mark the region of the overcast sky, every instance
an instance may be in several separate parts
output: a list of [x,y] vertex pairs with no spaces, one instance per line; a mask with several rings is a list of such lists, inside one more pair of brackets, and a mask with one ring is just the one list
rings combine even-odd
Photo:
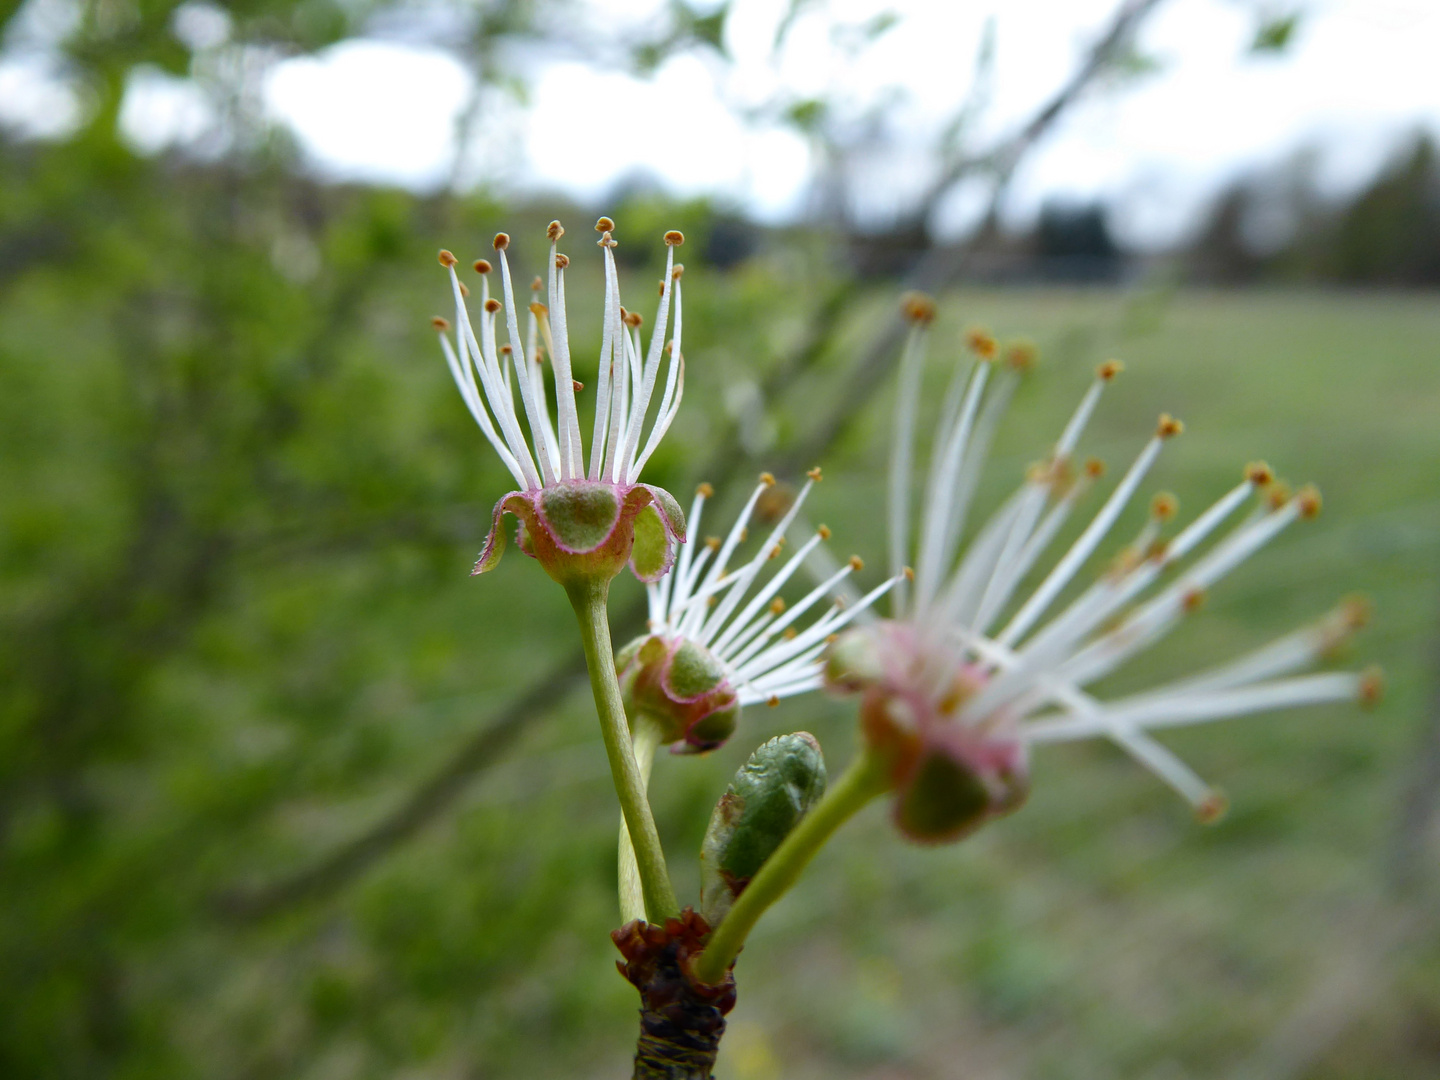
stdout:
[[[857,111],[885,96],[897,141],[865,185],[876,213],[924,181],[923,146],[966,94],[986,18],[994,17],[996,54],[993,95],[978,133],[982,138],[1007,132],[1063,82],[1117,0],[839,0],[797,20],[781,52],[773,53],[778,2],[737,0],[727,26],[728,66],[700,51],[677,56],[646,80],[561,55],[537,56],[520,70],[531,88],[526,109],[494,103],[460,172],[464,180],[512,190],[557,190],[592,200],[624,178],[647,173],[676,194],[711,193],[766,219],[782,220],[800,208],[814,164],[805,141],[785,129],[742,121],[740,113],[782,94],[833,97]],[[1141,52],[1161,62],[1158,71],[1111,93],[1097,93],[1067,117],[1019,173],[1008,212],[1023,220],[1047,197],[1104,198],[1124,239],[1158,245],[1177,238],[1224,181],[1245,167],[1278,162],[1305,145],[1320,148],[1321,182],[1334,192],[1357,185],[1375,170],[1403,134],[1422,126],[1440,130],[1440,0],[1310,0],[1294,45],[1282,55],[1251,55],[1257,0],[1166,0],[1140,36]],[[445,53],[390,37],[346,42],[315,57],[280,62],[266,79],[265,100],[274,117],[293,129],[316,169],[324,175],[433,188],[456,173],[455,121],[470,92],[468,73]],[[139,145],[156,149],[204,127],[204,110],[182,86],[158,76],[137,79],[125,111],[125,125]],[[63,106],[38,67],[0,63],[0,120],[26,113],[32,131],[59,124]],[[598,0],[590,4],[594,26],[645,27],[649,0]],[[852,50],[853,27],[887,10],[901,19],[868,48]],[[186,33],[223,36],[223,26],[197,11]],[[963,225],[968,209],[962,196],[945,214],[952,229]]]

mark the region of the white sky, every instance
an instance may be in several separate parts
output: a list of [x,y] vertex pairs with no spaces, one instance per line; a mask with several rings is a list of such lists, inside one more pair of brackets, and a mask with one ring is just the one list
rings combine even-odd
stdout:
[[[506,190],[557,190],[586,199],[600,198],[624,177],[647,173],[675,194],[711,193],[772,221],[792,215],[801,206],[813,165],[806,142],[786,129],[741,121],[739,113],[781,94],[830,96],[857,112],[892,93],[888,115],[897,138],[890,152],[865,174],[867,198],[878,214],[924,183],[925,144],[967,92],[985,19],[994,16],[997,48],[994,91],[979,131],[992,136],[1009,130],[1061,84],[1118,0],[838,0],[798,20],[780,55],[770,53],[779,8],[775,0],[738,0],[726,31],[733,67],[698,52],[675,57],[647,81],[561,56],[538,58],[519,73],[530,86],[526,109],[486,97],[487,117],[457,175]],[[1440,0],[1309,0],[1296,44],[1280,57],[1248,55],[1257,2],[1288,10],[1279,0],[1166,0],[1140,37],[1141,51],[1163,62],[1159,72],[1077,107],[1032,156],[1016,179],[1009,215],[1026,219],[1047,196],[1100,197],[1113,207],[1124,238],[1158,245],[1177,238],[1223,181],[1247,166],[1278,162],[1304,145],[1321,148],[1321,181],[1336,192],[1364,181],[1405,133],[1423,125],[1440,132]],[[434,188],[456,175],[456,120],[470,93],[470,76],[446,53],[393,40],[345,42],[316,57],[280,61],[265,80],[265,100],[274,117],[292,128],[318,171],[330,176]],[[134,80],[123,119],[136,144],[150,150],[193,135],[204,125],[205,105],[191,86],[156,72]],[[65,107],[32,58],[0,64],[0,120],[21,118],[37,133],[60,126]],[[654,0],[594,0],[589,16],[607,31],[645,26]],[[890,9],[902,20],[868,49],[847,51],[845,27]],[[200,16],[184,32],[202,38],[224,32]],[[948,216],[954,226],[965,220],[963,197]]]

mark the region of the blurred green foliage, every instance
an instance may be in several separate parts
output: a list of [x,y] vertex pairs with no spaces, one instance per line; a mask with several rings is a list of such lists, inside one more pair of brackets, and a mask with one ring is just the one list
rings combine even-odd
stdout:
[[[623,1075],[634,1040],[634,992],[612,971],[614,919],[614,799],[584,694],[532,722],[520,745],[455,808],[334,899],[292,906],[259,923],[239,921],[215,899],[236,884],[273,881],[323,855],[384,814],[522,686],[573,646],[565,600],[522,558],[477,583],[466,573],[506,478],[456,398],[427,325],[446,297],[435,248],[473,257],[504,226],[526,266],[552,213],[488,200],[316,186],[276,144],[221,164],[138,157],[115,136],[115,98],[63,143],[0,143],[0,963],[0,1073],[20,1077],[559,1077]],[[992,501],[1057,431],[1098,357],[1119,349],[1132,365],[1097,419],[1091,447],[1118,464],[1165,406],[1192,423],[1161,473],[1192,509],[1231,484],[1240,462],[1260,455],[1325,487],[1331,514],[1251,563],[1145,672],[1154,678],[1279,633],[1355,587],[1376,595],[1381,619],[1358,653],[1390,668],[1392,696],[1375,715],[1341,708],[1174,734],[1174,744],[1235,797],[1230,822],[1202,832],[1153,780],[1103,745],[1058,749],[1039,758],[1033,806],[962,846],[930,850],[899,845],[880,811],[857,822],[772,916],[741,960],[741,997],[722,1062],[734,1080],[821,1076],[951,1076],[962,1060],[979,1076],[1225,1076],[1321,985],[1339,985],[1350,1026],[1306,1077],[1430,1076],[1440,1027],[1440,960],[1432,928],[1405,952],[1386,951],[1385,928],[1425,916],[1434,892],[1397,897],[1384,889],[1382,861],[1424,716],[1436,603],[1440,314],[1429,297],[1139,291],[964,292],[946,299],[942,343],[972,319],[1037,339],[1045,362],[1017,401],[982,497]],[[683,491],[736,410],[750,450],[784,449],[833,396],[851,350],[893,301],[884,284],[848,297],[840,345],[759,423],[753,385],[805,339],[805,318],[834,266],[821,237],[772,237],[723,274],[703,256],[726,225],[709,207],[638,198],[618,208],[627,283],[654,276],[646,238],[672,226],[686,230],[689,397],[650,478]],[[821,737],[834,768],[849,752],[845,709],[813,698],[749,714],[734,743],[704,760],[659,762],[654,798],[684,895],[695,895],[700,837],[723,784],[762,738],[804,726]],[[843,543],[880,555],[884,396],[844,431],[814,505]],[[72,56],[114,89],[136,62],[164,63],[170,5],[90,5]],[[298,49],[350,31],[363,5],[235,8]],[[577,255],[571,322],[579,356],[596,354],[594,255]]]

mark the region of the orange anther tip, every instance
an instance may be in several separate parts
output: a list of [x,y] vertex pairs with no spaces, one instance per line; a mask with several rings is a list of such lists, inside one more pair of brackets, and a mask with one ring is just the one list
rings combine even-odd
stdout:
[[1212,825],[1218,823],[1227,813],[1229,806],[1228,798],[1221,792],[1217,790],[1211,790],[1200,802],[1195,809],[1196,820],[1203,825]]
[[456,265],[457,260],[453,253],[446,249],[441,249],[438,254],[438,260],[441,265],[448,268]]
[[806,474],[809,479],[815,482],[820,482],[823,478],[821,467],[817,466],[809,470],[808,470]]
[[1369,707],[1376,705],[1383,699],[1385,688],[1383,671],[1377,666],[1371,666],[1361,673],[1358,689],[1359,702],[1362,706]]
[[601,233],[610,232],[615,229],[615,222],[610,217],[602,216],[597,221],[595,225],[595,230]]
[[685,239],[683,233],[677,230],[669,230],[664,235],[664,241],[666,245],[673,247],[683,245]]
[[832,530],[826,525],[822,524],[817,527],[817,533],[823,541],[830,539],[832,535]]
[[1116,359],[1111,359],[1099,365],[1096,370],[1096,374],[1099,379],[1106,381],[1111,381],[1124,370],[1124,363]]
[[759,482],[766,486],[773,486],[776,482],[774,475],[768,472],[762,472],[759,478]]
[[1162,413],[1157,421],[1156,434],[1159,438],[1166,439],[1182,434],[1184,430],[1184,423],[1167,413]]
[[478,259],[472,264],[474,271],[481,275],[488,274],[493,269],[492,265],[488,260],[482,259]]
[[714,487],[708,482],[703,482],[698,485],[696,491],[697,495],[708,499],[714,496]]
[[1014,370],[1025,373],[1033,367],[1038,357],[1038,349],[1034,343],[1025,339],[1012,342],[1006,346],[1004,354],[1005,363]]
[[431,324],[434,329],[442,333],[447,332],[450,328],[450,324],[448,320],[442,317],[437,316],[432,318]]
[[568,255],[560,253],[555,256],[555,264],[556,268],[562,270],[568,267],[570,261]]
[[493,297],[486,300],[484,304],[484,311],[494,313],[500,311],[502,306],[499,300]]
[[864,564],[862,559],[857,555],[852,555],[848,561],[848,564],[853,571],[858,572],[863,570]]
[[985,328],[975,327],[966,331],[964,340],[967,347],[980,358],[988,361],[994,359],[998,352],[998,342]]
[[1274,472],[1268,464],[1262,461],[1247,463],[1244,473],[1246,479],[1257,487],[1264,487],[1270,484],[1274,479]]
[[922,292],[912,291],[904,294],[901,298],[900,304],[902,316],[913,323],[924,325],[932,322],[936,315],[936,304],[933,298]]
[[510,242],[510,237],[505,233],[501,232],[496,234],[493,241],[493,246],[496,251],[504,251],[508,246]]
[[557,240],[564,235],[565,230],[558,220],[554,220],[547,226],[547,236],[552,242]]
[[1368,596],[1356,594],[1343,598],[1339,606],[1339,611],[1346,625],[1352,629],[1361,629],[1369,624],[1373,616],[1373,603]]

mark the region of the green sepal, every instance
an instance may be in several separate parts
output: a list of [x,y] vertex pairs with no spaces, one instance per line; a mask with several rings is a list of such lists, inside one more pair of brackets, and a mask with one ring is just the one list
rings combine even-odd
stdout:
[[701,913],[713,928],[719,925],[734,902],[768,858],[826,790],[826,772],[820,744],[810,733],[798,732],[773,738],[760,746],[736,774],[714,809],[701,849]]
[[647,505],[640,510],[634,521],[634,542],[631,555],[631,567],[637,578],[643,581],[657,580],[668,568],[671,546],[670,539],[659,513],[653,505]]

